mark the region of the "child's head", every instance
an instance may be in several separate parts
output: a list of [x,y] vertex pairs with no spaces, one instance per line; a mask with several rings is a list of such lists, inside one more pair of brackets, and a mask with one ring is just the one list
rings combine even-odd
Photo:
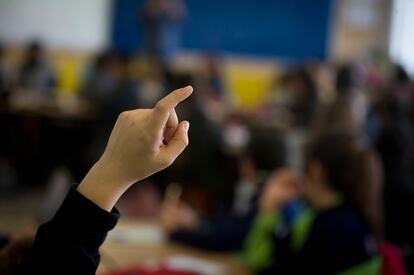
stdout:
[[378,231],[380,218],[381,172],[380,166],[374,154],[366,148],[359,144],[355,138],[348,134],[339,132],[328,132],[313,138],[309,141],[305,149],[306,173],[304,188],[305,196],[313,207],[318,208],[322,208],[331,204],[340,199],[352,207],[365,218],[367,222],[375,233]]

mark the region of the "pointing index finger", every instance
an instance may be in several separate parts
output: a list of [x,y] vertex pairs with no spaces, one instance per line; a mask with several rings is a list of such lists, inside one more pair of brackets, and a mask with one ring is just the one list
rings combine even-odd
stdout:
[[154,121],[156,128],[163,128],[167,122],[171,112],[178,104],[187,98],[192,94],[193,90],[192,86],[188,86],[183,88],[175,90],[159,101],[156,105],[154,111]]

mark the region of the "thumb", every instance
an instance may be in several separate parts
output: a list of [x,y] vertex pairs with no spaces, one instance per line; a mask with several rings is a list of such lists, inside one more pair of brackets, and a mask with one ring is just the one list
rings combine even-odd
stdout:
[[162,153],[164,158],[168,159],[172,162],[182,153],[187,146],[189,142],[188,137],[189,122],[187,121],[182,121],[178,126],[174,134],[174,135],[169,142],[164,148]]

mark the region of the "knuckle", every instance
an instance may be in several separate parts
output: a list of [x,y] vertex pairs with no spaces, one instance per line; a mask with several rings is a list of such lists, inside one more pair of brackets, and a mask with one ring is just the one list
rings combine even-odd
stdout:
[[161,101],[157,103],[155,107],[155,110],[161,113],[165,112],[166,111],[166,107],[164,103]]

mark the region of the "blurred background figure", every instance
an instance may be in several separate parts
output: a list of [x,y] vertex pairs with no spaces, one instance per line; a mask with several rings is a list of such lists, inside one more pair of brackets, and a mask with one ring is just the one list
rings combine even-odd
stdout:
[[289,75],[285,79],[285,91],[287,98],[288,96],[287,102],[288,108],[292,115],[292,122],[294,126],[299,127],[304,127],[308,126],[311,119],[317,107],[317,93],[314,81],[306,70],[304,69],[298,69],[294,71]]
[[51,66],[47,60],[46,54],[43,46],[40,42],[36,41],[28,45],[19,69],[19,73],[18,84],[20,88],[31,91],[43,96],[49,96],[53,95],[53,90],[56,86],[56,76],[54,71]]
[[93,163],[99,159],[114,123],[121,112],[137,108],[152,108],[158,100],[176,88],[192,85],[195,93],[175,110],[179,117],[190,121],[189,146],[171,167],[129,190],[117,206],[123,214],[120,226],[108,236],[109,245],[104,247],[99,274],[109,274],[113,271],[144,273],[150,257],[159,269],[184,265],[189,274],[221,274],[288,273],[297,267],[316,274],[336,274],[341,271],[363,270],[361,274],[414,274],[414,225],[408,218],[414,210],[414,107],[413,4],[411,0],[377,0],[263,1],[115,0],[74,0],[56,5],[49,1],[1,0],[0,6],[0,245],[11,245],[0,251],[0,274],[3,261],[10,264],[10,251],[23,251],[27,241],[15,242],[54,214],[71,185],[80,181]]
[[[303,186],[299,186],[298,178],[287,171],[281,171],[274,173],[263,191],[260,203],[260,211],[246,240],[244,259],[252,267],[259,270],[261,274],[274,274],[278,272],[284,273],[301,274],[308,271],[324,274],[334,274],[351,270],[369,274],[380,274],[380,267],[377,263],[376,271],[371,267],[365,267],[366,263],[375,260],[377,252],[375,243],[382,241],[381,216],[380,210],[381,201],[380,170],[374,156],[356,146],[355,139],[346,134],[325,132],[309,141],[305,149],[306,167]],[[287,218],[282,211],[283,207],[298,198],[302,190],[309,208],[298,214]],[[341,253],[348,257],[340,257]]]
[[209,95],[214,98],[218,100],[222,100],[225,96],[224,86],[222,76],[222,65],[220,59],[220,57],[213,54],[205,56],[204,62],[205,64],[200,75],[200,87],[202,90],[206,90]]
[[4,47],[0,42],[0,98],[4,98],[9,96],[13,89],[15,85],[16,79],[15,70],[14,72],[13,65],[7,59]]
[[130,69],[129,71],[130,60],[128,56],[115,53],[116,52],[105,52],[98,55],[94,61],[91,69],[88,73],[79,94],[95,106],[95,110],[96,120],[93,127],[90,132],[92,136],[89,151],[88,162],[90,166],[102,153],[104,149],[111,130],[119,114],[123,111],[130,110],[138,107],[138,84],[130,76]]
[[168,76],[166,71],[157,61],[151,60],[146,66],[141,75],[139,80],[140,88],[138,98],[141,107],[145,108],[149,108],[153,106],[165,94],[167,84],[167,80]]
[[403,108],[409,108],[413,105],[414,99],[414,87],[413,83],[404,68],[400,65],[396,65],[392,74],[390,82],[393,92],[399,101]]
[[162,64],[167,64],[168,61],[175,57],[179,50],[181,45],[181,35],[180,31],[182,23],[186,14],[186,8],[185,3],[181,0],[146,0],[144,3],[142,8],[139,13],[138,18],[142,23],[144,28],[144,33],[145,53],[151,58],[153,58]]

